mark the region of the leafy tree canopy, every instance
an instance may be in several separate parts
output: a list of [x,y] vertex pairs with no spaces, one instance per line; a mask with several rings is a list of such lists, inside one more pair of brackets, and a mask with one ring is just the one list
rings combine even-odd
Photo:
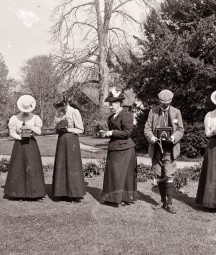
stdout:
[[163,89],[169,89],[173,91],[175,95],[173,102],[174,105],[181,109],[185,121],[192,123],[198,121],[202,121],[207,111],[213,108],[210,98],[211,93],[216,89],[216,41],[216,2],[208,0],[167,0],[162,3],[159,12],[153,9],[147,18],[144,24],[144,31],[143,40],[136,38],[142,50],[142,54],[138,57],[131,54],[131,65],[123,65],[123,76],[129,87],[133,87],[138,97],[148,109],[158,102],[157,94]]

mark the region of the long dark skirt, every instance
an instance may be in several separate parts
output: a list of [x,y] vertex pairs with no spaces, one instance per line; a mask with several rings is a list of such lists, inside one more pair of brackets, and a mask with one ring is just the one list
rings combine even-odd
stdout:
[[58,138],[55,159],[54,170],[52,188],[53,192],[53,196],[60,197],[60,196],[75,197],[73,198],[79,197],[83,197],[86,193],[86,189],[84,180],[82,164],[81,157],[79,139],[76,134],[68,133],[64,133],[66,134],[59,135]]
[[103,200],[108,202],[117,203],[121,203],[122,201],[130,203],[137,200],[137,162],[134,148],[130,148],[122,151],[108,151],[106,164],[105,169],[103,187]]
[[205,153],[201,171],[196,199],[196,203],[208,208],[216,208],[216,136],[212,137],[211,137],[207,146]]
[[40,152],[38,147],[37,142],[33,136],[29,139],[21,140],[16,140],[13,147],[7,178],[4,191],[5,195],[15,198],[37,198],[44,197],[46,193],[45,192],[45,188],[44,177],[41,158]]

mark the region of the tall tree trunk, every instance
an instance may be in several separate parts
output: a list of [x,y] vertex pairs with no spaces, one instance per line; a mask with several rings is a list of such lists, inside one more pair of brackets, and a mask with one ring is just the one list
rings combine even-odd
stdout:
[[100,10],[100,0],[95,0],[94,2],[96,10],[97,16],[97,28],[99,47],[99,82],[100,86],[99,95],[99,105],[100,117],[102,120],[103,116],[103,112],[105,103],[104,101],[108,94],[109,84],[109,68],[107,64],[108,44],[108,29],[110,18],[110,12],[108,16],[108,11],[110,3],[109,1],[105,1],[105,14],[104,19],[102,18]]
[[106,60],[106,55],[107,57],[106,51],[102,51],[100,55],[101,59],[99,67],[99,81],[100,85],[99,96],[99,106],[101,118],[103,115],[103,111],[105,104],[105,102],[104,101],[108,94],[109,84],[109,69]]

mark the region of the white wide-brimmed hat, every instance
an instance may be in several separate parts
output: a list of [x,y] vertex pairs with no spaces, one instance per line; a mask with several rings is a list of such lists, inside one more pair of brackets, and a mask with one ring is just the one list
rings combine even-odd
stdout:
[[211,95],[211,99],[214,104],[216,104],[216,91],[214,91]]
[[22,95],[17,101],[17,105],[18,109],[22,112],[26,112],[27,113],[31,112],[35,109],[36,105],[36,101],[33,96],[27,95]]

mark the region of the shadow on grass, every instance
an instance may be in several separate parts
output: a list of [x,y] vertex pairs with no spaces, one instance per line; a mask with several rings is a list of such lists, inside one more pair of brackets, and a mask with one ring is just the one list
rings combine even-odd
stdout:
[[45,188],[47,196],[53,201],[55,202],[55,200],[53,196],[52,195],[52,184],[45,184]]
[[86,188],[88,193],[90,193],[94,199],[98,201],[100,204],[102,200],[102,190],[98,188],[94,187],[87,186]]
[[[93,198],[97,200],[97,201],[101,203],[102,201],[102,190],[98,188],[94,187],[87,186],[87,192],[91,194]],[[138,191],[137,192],[137,196],[138,200],[140,200],[153,205],[157,205],[158,203],[152,198],[148,195],[144,195],[144,194]],[[110,206],[112,206],[111,204],[110,202]]]
[[[65,196],[59,197],[54,197],[52,194],[52,184],[45,184],[46,195],[54,202],[58,202],[63,201],[70,202],[74,199]],[[85,182],[85,185],[88,185],[88,182]]]
[[153,205],[157,205],[159,203],[156,201],[152,198],[150,197],[152,196],[146,195],[144,194],[139,191],[137,191],[137,196],[139,201],[140,200]]

